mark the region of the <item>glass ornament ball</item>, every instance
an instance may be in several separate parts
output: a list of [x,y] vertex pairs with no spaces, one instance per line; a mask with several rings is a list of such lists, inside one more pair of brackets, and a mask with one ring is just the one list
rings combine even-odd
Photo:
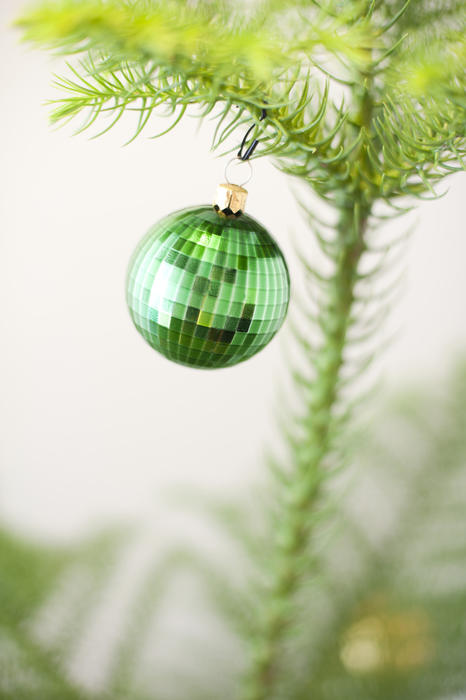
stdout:
[[206,205],[177,211],[158,221],[140,242],[130,261],[127,277],[127,302],[132,319],[138,331],[155,350],[176,363],[197,368],[222,368],[232,366],[248,359],[265,347],[278,331],[285,318],[289,301],[290,283],[286,262],[277,244],[263,226],[249,215],[221,216],[213,206]]

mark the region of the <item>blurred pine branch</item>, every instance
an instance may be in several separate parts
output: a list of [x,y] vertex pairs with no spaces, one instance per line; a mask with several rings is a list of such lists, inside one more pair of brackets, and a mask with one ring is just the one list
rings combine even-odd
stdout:
[[[411,700],[451,697],[466,690],[466,671],[463,661],[466,633],[463,619],[466,601],[466,361],[458,362],[446,386],[412,391],[378,407],[370,428],[351,433],[353,457],[343,480],[330,488],[333,524],[330,533],[326,517],[318,524],[321,546],[313,546],[307,555],[313,560],[314,582],[300,592],[301,615],[294,640],[284,650],[288,672],[280,676],[279,696],[299,700],[314,697],[318,700]],[[112,593],[114,571],[124,565],[126,546],[135,546],[134,533],[112,532],[69,549],[51,549],[24,541],[1,529],[0,632],[0,698],[38,700],[49,698],[67,700],[194,698],[235,697],[235,691],[224,674],[219,681],[202,648],[191,650],[202,673],[198,678],[165,679],[172,691],[166,696],[150,678],[162,679],[163,669],[152,669],[153,663],[144,651],[148,633],[164,604],[163,593],[171,588],[180,572],[188,571],[199,577],[208,594],[208,604],[225,623],[225,634],[247,638],[251,631],[251,612],[258,601],[247,592],[247,574],[242,593],[232,578],[219,571],[218,562],[196,550],[177,547],[149,561],[133,595],[117,644],[107,639],[112,648],[106,680],[99,692],[85,691],[78,680],[69,680],[69,658],[99,612],[99,607]],[[243,536],[244,523],[255,521],[254,504],[223,504],[188,493],[185,503],[196,504],[218,529],[224,529],[223,544],[235,569],[251,557],[250,543]],[[260,570],[269,553],[265,546],[249,563]],[[164,646],[166,639],[151,637],[151,649]],[[54,625],[47,633],[43,628],[51,611]]]

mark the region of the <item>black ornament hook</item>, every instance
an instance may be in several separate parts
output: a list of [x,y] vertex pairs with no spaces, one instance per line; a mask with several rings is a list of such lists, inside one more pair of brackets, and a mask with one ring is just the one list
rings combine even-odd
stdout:
[[[250,134],[255,128],[256,124],[252,124],[250,128],[247,131],[243,139],[239,150],[236,156],[243,161],[248,160],[253,153],[255,149],[259,142],[259,140],[255,138],[246,150],[243,155],[243,150],[245,147]],[[264,120],[267,115],[266,109],[262,108],[261,116],[259,120],[260,121]]]

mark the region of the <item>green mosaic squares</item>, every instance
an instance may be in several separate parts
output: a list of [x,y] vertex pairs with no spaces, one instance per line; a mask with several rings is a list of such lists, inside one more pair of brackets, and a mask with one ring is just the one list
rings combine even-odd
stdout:
[[127,302],[132,319],[139,332],[152,347],[169,359],[187,366],[201,368],[220,368],[234,365],[255,355],[271,340],[283,323],[288,307],[290,283],[286,263],[279,248],[268,232],[253,218],[245,214],[235,218],[222,217],[209,205],[176,211],[155,224],[137,246],[129,265],[127,279]]

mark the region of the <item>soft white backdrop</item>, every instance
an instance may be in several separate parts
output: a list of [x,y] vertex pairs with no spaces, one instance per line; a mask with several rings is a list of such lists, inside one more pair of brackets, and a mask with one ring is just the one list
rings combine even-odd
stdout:
[[[52,95],[50,74],[61,67],[45,55],[18,44],[18,36],[8,25],[24,4],[19,0],[3,0],[0,10],[1,32],[1,274],[1,387],[0,518],[25,532],[61,539],[84,531],[104,520],[145,518],[155,511],[159,492],[172,483],[196,484],[225,493],[248,482],[259,467],[263,446],[274,434],[271,406],[277,380],[286,372],[279,335],[263,353],[235,369],[207,372],[191,370],[167,362],[146,345],[131,326],[124,299],[124,279],[127,260],[139,238],[156,219],[180,207],[209,201],[226,163],[209,152],[213,123],[207,121],[198,132],[198,120],[188,118],[161,140],[143,138],[122,149],[132,125],[127,121],[101,139],[91,140],[85,135],[71,137],[72,128],[50,129],[43,101]],[[419,207],[419,224],[408,250],[404,294],[394,310],[388,326],[402,331],[382,361],[386,387],[404,386],[406,382],[441,377],[457,350],[466,346],[464,175],[449,181],[450,192],[442,199]],[[295,267],[290,232],[307,235],[286,179],[264,159],[256,163],[250,188],[249,211],[269,228],[289,258],[292,277]],[[160,118],[152,123],[152,133],[168,125]]]

